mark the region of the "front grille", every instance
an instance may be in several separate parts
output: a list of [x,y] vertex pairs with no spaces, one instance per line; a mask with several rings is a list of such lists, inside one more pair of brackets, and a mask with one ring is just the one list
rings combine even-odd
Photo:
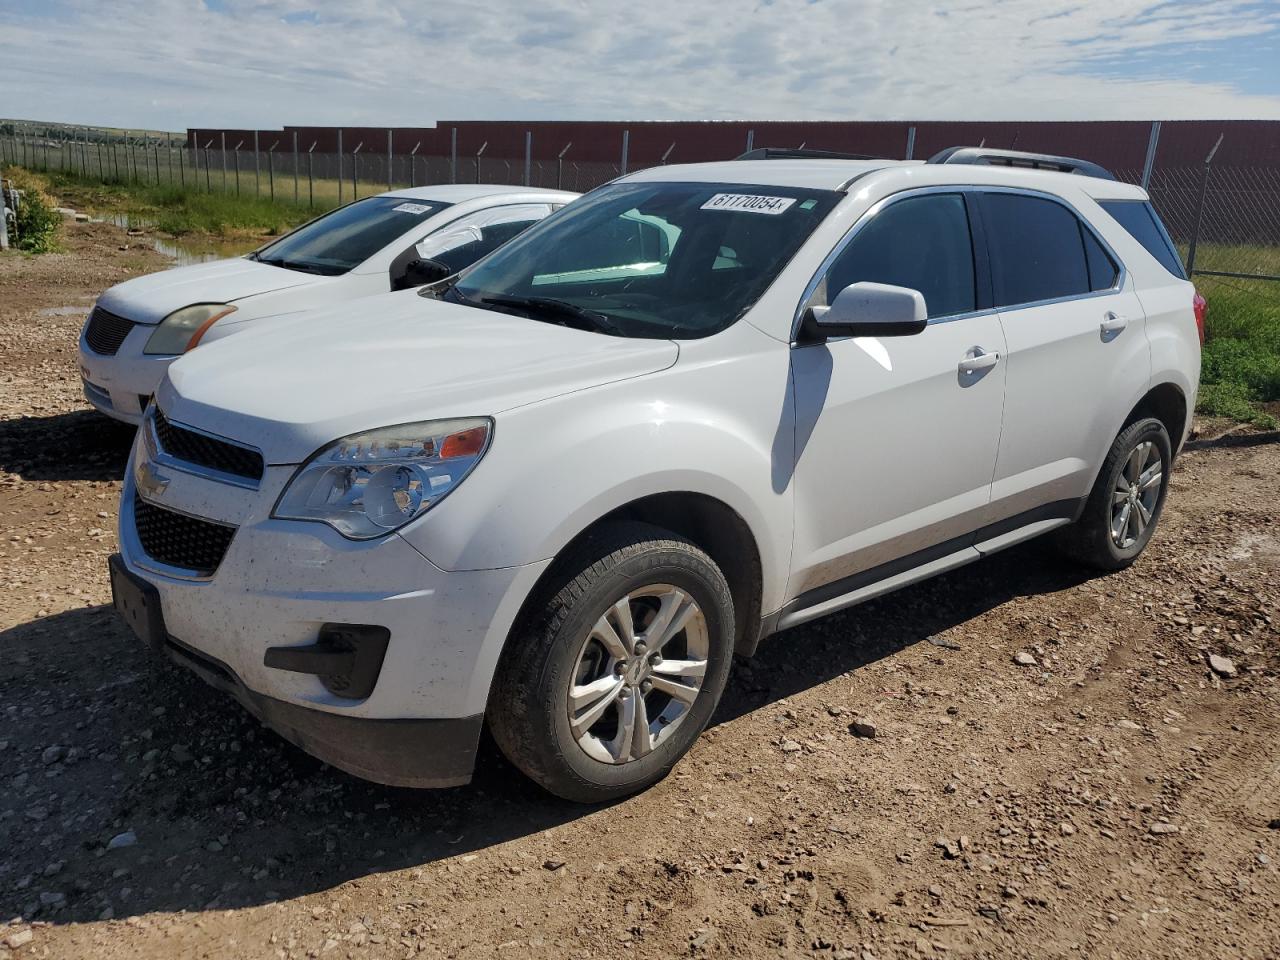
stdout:
[[168,421],[163,412],[157,407],[154,412],[154,428],[161,450],[174,458],[224,473],[256,481],[261,479],[264,469],[264,462],[261,454],[253,450],[181,427]]
[[115,355],[121,345],[135,324],[131,321],[95,305],[90,317],[84,338],[89,346],[96,354],[108,356]]
[[166,565],[183,569],[205,577],[213,575],[226,552],[236,531],[235,527],[187,516],[146,502],[135,492],[133,503],[135,527],[138,539],[144,551],[150,558]]

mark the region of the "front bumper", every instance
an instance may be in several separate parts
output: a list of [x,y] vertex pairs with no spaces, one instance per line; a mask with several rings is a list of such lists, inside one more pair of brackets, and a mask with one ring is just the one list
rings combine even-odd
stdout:
[[[250,690],[228,665],[168,634],[163,623],[154,586],[129,571],[118,554],[109,558],[114,594],[120,577],[133,582],[136,589],[157,599],[152,623],[140,632],[157,653],[190,670],[217,689],[234,697],[249,713],[286,740],[320,760],[363,779],[393,786],[441,788],[462,785],[470,780],[484,715],[456,718],[368,719],[314,710]],[[120,609],[126,620],[131,620],[128,611]],[[123,605],[118,593],[117,604]]]
[[[447,572],[436,567],[398,535],[362,542],[347,541],[324,524],[274,520],[269,513],[294,467],[268,467],[258,490],[247,490],[161,465],[167,482],[159,494],[147,493],[145,503],[238,528],[212,577],[194,578],[152,560],[142,547],[135,524],[136,460],[147,456],[141,431],[125,479],[120,515],[121,554],[113,565],[152,592],[162,625],[156,647],[232,695],[282,736],[323,760],[364,778],[395,785],[442,786],[467,782],[493,673],[518,609],[547,563],[493,570]],[[372,691],[360,700],[341,696],[316,675],[266,665],[268,649],[311,647],[327,624],[378,625],[391,635]]]
[[121,344],[116,354],[108,356],[98,354],[88,347],[82,330],[79,345],[79,366],[86,400],[97,410],[107,416],[137,426],[140,422],[148,399],[154,394],[174,356],[148,356],[141,353],[146,342],[155,327],[138,324],[132,329]]

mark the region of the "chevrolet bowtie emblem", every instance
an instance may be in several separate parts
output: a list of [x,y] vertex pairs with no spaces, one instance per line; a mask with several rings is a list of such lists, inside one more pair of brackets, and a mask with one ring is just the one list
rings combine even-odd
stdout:
[[140,461],[135,472],[135,482],[140,492],[149,497],[157,497],[161,495],[170,482],[169,478],[158,471],[153,462],[148,459]]

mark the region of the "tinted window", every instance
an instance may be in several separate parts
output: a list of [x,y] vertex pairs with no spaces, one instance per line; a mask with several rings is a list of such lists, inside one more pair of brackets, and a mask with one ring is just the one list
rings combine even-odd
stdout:
[[1091,291],[1100,291],[1110,289],[1115,285],[1119,271],[1115,263],[1091,230],[1081,224],[1080,228],[1085,248]]
[[343,206],[304,225],[258,251],[254,256],[258,261],[290,269],[323,274],[342,274],[352,269],[420,223],[450,204],[395,197],[372,197]]
[[517,204],[488,209],[462,218],[442,227],[419,242],[413,250],[416,256],[437,261],[446,265],[456,272],[470,265],[498,248],[550,213],[550,207],[545,204]]
[[1150,204],[1142,201],[1101,201],[1100,206],[1118,222],[1156,259],[1172,274],[1181,279],[1186,279],[1185,271],[1176,250]]
[[859,229],[832,265],[813,303],[827,303],[848,285],[864,280],[911,288],[923,293],[930,318],[974,311],[977,305],[972,242],[964,199],[960,194],[929,194],[891,203]]
[[1008,306],[1086,294],[1091,288],[1080,224],[1074,213],[1055,201],[1022,195],[990,193],[983,195],[984,217],[993,264],[997,306]]
[[736,321],[755,303],[842,195],[832,191],[757,185],[636,181],[604,185],[519,236],[470,269],[442,296],[471,306],[527,315],[534,319],[573,322],[573,311],[605,319],[593,327],[619,336],[685,339],[710,335]]

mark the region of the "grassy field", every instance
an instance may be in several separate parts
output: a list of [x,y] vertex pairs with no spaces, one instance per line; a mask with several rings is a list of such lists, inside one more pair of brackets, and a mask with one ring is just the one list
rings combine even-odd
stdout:
[[176,236],[198,233],[220,236],[243,234],[261,235],[282,233],[335,205],[337,200],[318,202],[314,209],[282,199],[273,201],[266,197],[206,192],[171,184],[107,183],[65,172],[54,171],[41,175],[47,183],[46,190],[71,206],[100,213],[124,213],[149,220],[161,231]]
[[1280,282],[1243,280],[1196,276],[1196,284],[1209,303],[1206,324],[1207,339],[1204,350],[1198,410],[1202,413],[1225,416],[1271,428],[1277,425],[1276,416],[1262,407],[1280,401]]

